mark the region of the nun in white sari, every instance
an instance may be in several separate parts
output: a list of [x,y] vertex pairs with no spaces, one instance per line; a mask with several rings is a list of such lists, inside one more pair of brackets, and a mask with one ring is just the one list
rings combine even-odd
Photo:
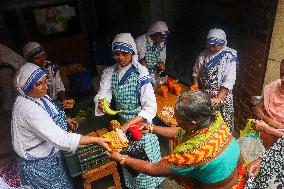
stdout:
[[[99,116],[104,114],[104,109],[103,109],[101,100],[104,96],[109,103],[113,98],[117,108],[123,111],[118,116],[120,120],[123,124],[122,129],[126,132],[131,125],[140,122],[146,121],[151,123],[156,114],[157,108],[156,100],[152,84],[152,80],[147,69],[138,62],[136,45],[130,33],[120,33],[114,39],[112,45],[113,56],[117,63],[116,64],[105,69],[101,77],[100,88],[97,95],[95,96],[96,110],[96,115]],[[123,168],[124,179],[126,187],[132,189],[142,189],[157,188],[165,178],[162,177],[152,177],[145,174],[133,174],[127,169]],[[144,157],[148,160],[155,163],[161,160],[161,156],[159,142],[157,136],[154,134],[143,134],[142,139],[133,146],[137,149],[138,145],[145,156]],[[140,156],[136,158],[143,158]]]
[[155,73],[160,70],[165,70],[166,54],[166,41],[169,31],[167,26],[165,22],[161,21],[157,21],[152,25],[150,27],[146,34],[144,34],[135,39],[136,45],[137,45],[138,55],[139,62],[143,65],[147,67],[150,73]]
[[57,189],[62,188],[71,189],[73,188],[63,164],[61,154],[59,150],[75,152],[79,144],[87,144],[96,143],[109,150],[107,143],[110,140],[97,137],[84,136],[74,133],[68,133],[67,130],[66,116],[63,110],[58,108],[52,101],[50,97],[46,95],[48,88],[46,82],[46,73],[39,67],[31,63],[25,63],[18,71],[15,78],[15,86],[20,94],[15,101],[12,113],[12,135],[13,147],[18,156],[17,161],[20,174],[20,178],[23,185],[27,185],[34,189]]

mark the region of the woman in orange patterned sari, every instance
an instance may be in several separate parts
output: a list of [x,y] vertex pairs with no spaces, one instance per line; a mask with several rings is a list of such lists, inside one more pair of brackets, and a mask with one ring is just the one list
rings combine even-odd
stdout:
[[229,188],[239,189],[243,188],[244,165],[242,164],[239,145],[233,137],[219,112],[214,112],[209,97],[205,94],[199,91],[190,91],[182,94],[178,99],[175,108],[175,116],[179,127],[165,127],[149,125],[144,125],[142,129],[146,132],[155,133],[170,139],[178,139],[178,144],[171,155],[165,157],[160,161],[156,163],[152,163],[145,161],[136,159],[116,152],[108,153],[109,157],[118,162],[123,166],[133,169],[138,172],[155,176],[169,176],[174,178],[187,189],[231,189]]

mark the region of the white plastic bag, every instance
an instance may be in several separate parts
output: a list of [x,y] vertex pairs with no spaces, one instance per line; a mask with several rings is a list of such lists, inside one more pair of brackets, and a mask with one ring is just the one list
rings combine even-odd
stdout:
[[251,134],[247,133],[247,134],[239,138],[238,141],[241,149],[241,153],[247,164],[256,159],[265,152],[265,149],[260,140],[256,135]]

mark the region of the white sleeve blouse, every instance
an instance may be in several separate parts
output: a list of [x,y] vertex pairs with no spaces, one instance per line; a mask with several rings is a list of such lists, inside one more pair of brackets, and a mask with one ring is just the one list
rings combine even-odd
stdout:
[[[145,34],[143,35],[142,35],[135,39],[135,41],[138,53],[138,59],[141,60],[145,57],[146,50],[147,40],[146,34]],[[160,53],[160,60],[165,62],[166,60],[166,44],[163,42],[159,44],[162,49],[162,51]],[[149,37],[148,36],[148,41],[150,46],[154,45],[153,44],[153,40]]]
[[53,120],[45,110],[37,104],[29,99],[22,96],[18,96],[16,100],[13,108],[12,119],[12,136],[13,146],[16,153],[21,157],[27,159],[29,155],[35,158],[42,158],[47,157],[53,148],[66,151],[75,152],[78,146],[81,135],[74,133],[69,133],[65,131],[55,124]]
[[[155,98],[154,90],[151,83],[147,83],[141,87],[141,94],[140,98],[141,106],[141,110],[138,115],[142,117],[148,121],[148,122],[152,122],[152,120],[155,116],[157,111],[156,96]],[[114,70],[117,65],[113,65],[113,66],[106,68],[103,72],[100,83],[100,88],[97,95],[96,95],[94,99],[95,103],[95,115],[98,116],[104,115],[103,114],[98,108],[98,100],[103,98],[104,97],[106,98],[108,102],[110,102],[112,98],[111,83],[112,74]],[[149,75],[147,68],[139,64],[137,66],[139,73],[139,79],[140,79],[148,75]],[[131,64],[130,65],[124,68],[120,68],[119,71],[119,79],[121,79],[127,70],[130,68]]]
[[[220,61],[218,65],[218,85],[219,89],[222,86],[226,88],[231,91],[232,90],[235,83],[236,77],[237,54],[235,50],[228,47],[226,47],[221,51],[228,51],[231,53],[226,53],[226,57],[225,55]],[[211,57],[207,57],[206,54],[206,50],[203,50],[197,58],[195,64],[193,68],[193,72],[192,76],[199,77],[200,71],[202,68],[203,70],[204,63],[209,61]]]
[[48,61],[46,61],[46,64],[50,66],[47,66],[47,68],[45,68],[46,73],[47,71],[48,77],[50,83],[49,87],[50,85],[52,88],[52,93],[50,97],[54,100],[58,98],[57,97],[58,92],[63,91],[65,91],[65,88],[60,75],[59,70],[55,71],[57,72],[55,74],[54,71],[52,67],[49,65],[52,65],[52,62]]

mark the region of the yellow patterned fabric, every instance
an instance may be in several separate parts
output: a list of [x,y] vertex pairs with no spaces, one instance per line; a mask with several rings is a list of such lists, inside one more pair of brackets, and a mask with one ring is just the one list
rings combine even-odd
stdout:
[[217,115],[217,119],[207,128],[195,132],[194,136],[190,136],[190,138],[186,138],[182,129],[179,130],[178,135],[178,145],[175,149],[173,154],[170,155],[163,158],[164,162],[170,166],[181,167],[193,167],[202,165],[207,163],[211,161],[220,155],[232,140],[233,138],[231,134],[220,113],[218,111]]

